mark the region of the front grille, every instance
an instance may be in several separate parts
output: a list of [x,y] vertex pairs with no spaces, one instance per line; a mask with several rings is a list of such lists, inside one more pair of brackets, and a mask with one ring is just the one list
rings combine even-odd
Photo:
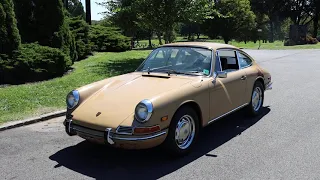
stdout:
[[102,131],[100,131],[92,129],[77,125],[73,124],[71,126],[73,130],[75,130],[77,132],[84,134],[88,136],[95,137],[103,138],[104,136],[104,132]]
[[133,132],[133,128],[129,126],[119,126],[116,131],[116,133],[121,134],[132,135]]

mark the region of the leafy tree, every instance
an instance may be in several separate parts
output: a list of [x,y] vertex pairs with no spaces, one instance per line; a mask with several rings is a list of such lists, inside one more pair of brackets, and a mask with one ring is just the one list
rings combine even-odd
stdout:
[[12,1],[10,0],[2,0],[0,3],[0,54],[4,54],[11,55],[13,51],[18,49],[20,45],[21,40],[20,39],[19,30],[18,32],[17,25],[14,10],[14,6]]
[[[275,24],[280,16],[284,16],[284,14],[283,14],[286,1],[287,0],[251,0],[252,10],[257,14],[264,16],[262,15],[267,15],[268,17],[268,21],[270,28],[270,36],[269,40],[270,42],[274,42],[275,28]],[[260,26],[264,24],[266,22],[260,22]]]
[[138,9],[138,17],[140,21],[144,23],[144,25],[150,29],[155,31],[159,31],[164,33],[165,43],[168,43],[173,41],[172,37],[175,25],[180,22],[189,22],[187,23],[195,22],[206,19],[211,15],[214,10],[212,2],[205,0],[196,0],[198,1],[190,0],[161,0],[157,1],[149,0],[137,0],[136,7],[135,9]]
[[139,27],[137,20],[137,11],[133,6],[136,1],[137,0],[112,0],[114,1],[110,1],[99,3],[97,3],[104,7],[108,10],[107,11],[103,13],[107,16],[106,17],[104,21],[105,25],[107,23],[108,25],[120,27],[122,31],[125,36],[131,37],[131,47],[133,47],[133,42],[137,34]]
[[213,3],[209,1],[205,0],[160,0],[156,1],[152,0],[116,0],[102,3],[100,4],[107,7],[110,13],[111,18],[115,24],[120,26],[123,29],[125,29],[125,34],[132,37],[137,33],[138,29],[145,29],[149,31],[151,36],[152,32],[157,34],[160,44],[161,42],[161,35],[164,35],[165,43],[173,42],[174,38],[174,30],[177,23],[182,22],[193,22],[198,20],[207,18],[214,9],[212,7]]
[[180,28],[180,34],[184,36],[188,36],[188,39],[191,40],[193,39],[193,35],[197,35],[197,39],[201,38],[200,37],[201,32],[202,33],[201,27],[201,23],[194,22],[192,23],[183,23]]
[[249,31],[250,31],[256,27],[255,20],[255,14],[251,10],[251,8],[249,0],[220,0],[216,5],[218,12],[223,16],[218,16],[213,19],[207,20],[209,36],[214,37],[221,34],[226,44],[233,38],[235,38]]
[[285,9],[284,11],[286,16],[290,17],[294,24],[298,25],[302,25],[309,24],[312,20],[312,15],[314,7],[313,6],[313,0],[288,0],[286,1],[285,2]]

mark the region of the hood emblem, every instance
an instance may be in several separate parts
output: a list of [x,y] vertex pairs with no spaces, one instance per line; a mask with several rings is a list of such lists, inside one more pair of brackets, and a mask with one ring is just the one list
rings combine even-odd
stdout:
[[96,115],[97,118],[100,114],[101,116],[101,112],[98,112]]

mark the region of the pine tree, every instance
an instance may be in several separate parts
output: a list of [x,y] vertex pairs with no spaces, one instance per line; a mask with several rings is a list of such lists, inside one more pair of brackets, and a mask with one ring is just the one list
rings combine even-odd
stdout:
[[37,42],[43,46],[47,46],[62,49],[65,54],[69,55],[71,59],[75,60],[77,58],[75,44],[74,39],[66,21],[65,16],[63,4],[62,0],[14,0],[16,8],[15,9],[17,15],[18,25],[19,31],[21,32],[22,42],[27,43]]
[[14,6],[12,0],[2,0],[0,3],[0,54],[4,54],[11,55],[13,51],[18,49],[21,41],[18,29],[14,11]]

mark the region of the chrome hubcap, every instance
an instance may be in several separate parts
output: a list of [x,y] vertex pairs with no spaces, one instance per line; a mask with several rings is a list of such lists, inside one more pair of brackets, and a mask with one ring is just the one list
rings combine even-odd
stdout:
[[260,108],[262,104],[262,91],[260,87],[256,87],[252,95],[252,104],[254,111],[258,111]]
[[194,120],[191,116],[187,115],[183,115],[185,116],[181,117],[177,124],[175,132],[175,139],[176,143],[180,149],[184,149],[188,148],[191,144],[194,138],[195,134],[195,124]]

